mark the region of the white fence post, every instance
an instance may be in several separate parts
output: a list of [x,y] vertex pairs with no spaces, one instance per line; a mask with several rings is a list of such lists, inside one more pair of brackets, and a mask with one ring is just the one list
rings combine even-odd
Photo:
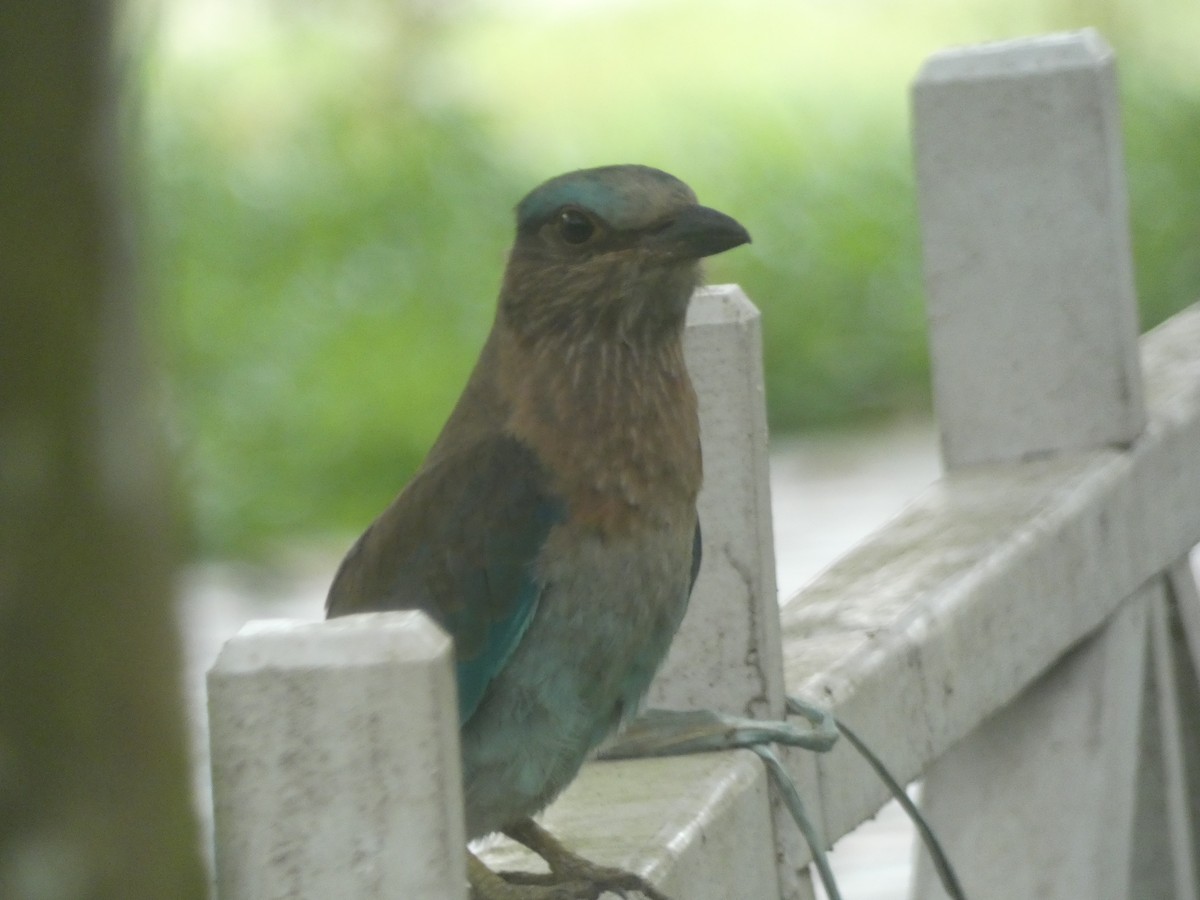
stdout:
[[1085,31],[934,53],[919,73],[913,91],[915,160],[921,221],[935,400],[947,469],[983,462],[1009,462],[1051,452],[1131,443],[1145,425],[1137,345],[1137,325],[1119,112],[1112,51],[1095,32]]
[[1130,896],[1145,900],[1196,900],[1200,895],[1200,830],[1200,703],[1200,601],[1189,561],[1185,558],[1172,567],[1164,578],[1156,580],[1157,595],[1149,610],[1148,667],[1140,728],[1140,754],[1137,776],[1138,801],[1135,815],[1132,887]]
[[670,709],[717,709],[738,715],[779,718],[783,715],[783,671],[769,488],[769,467],[759,312],[736,284],[701,288],[692,299],[685,340],[688,368],[699,398],[705,481],[698,502],[703,538],[703,562],[686,616],[662,670],[652,686],[646,705]]
[[[703,534],[704,560],[686,617],[648,697],[647,705],[671,709],[710,708],[751,717],[783,719],[785,687],[770,492],[769,453],[762,351],[761,314],[738,285],[719,285],[698,289],[691,302],[684,345],[689,371],[698,395],[705,477],[698,505]],[[806,900],[812,895],[809,879],[799,871],[800,834],[777,796],[772,796],[781,900]],[[819,814],[819,797],[807,798],[814,815]],[[815,775],[815,763],[806,759],[803,764]]]
[[[914,130],[936,404],[947,470],[1132,443],[1145,422],[1136,340],[1136,317],[1113,54],[1093,31],[946,51],[930,58],[914,85]],[[1151,898],[1134,881],[1136,775],[1147,613],[1162,597],[1161,579],[1134,595],[1096,634],[1064,657],[1038,682],[927,769],[924,804],[974,900],[1019,897],[1055,900]],[[917,897],[944,897],[928,864],[918,866]],[[1048,606],[1046,617],[1069,613]]]
[[208,677],[218,900],[328,900],[465,900],[467,892],[456,695],[450,639],[421,613],[399,612],[356,615],[320,623],[253,622],[225,645]]

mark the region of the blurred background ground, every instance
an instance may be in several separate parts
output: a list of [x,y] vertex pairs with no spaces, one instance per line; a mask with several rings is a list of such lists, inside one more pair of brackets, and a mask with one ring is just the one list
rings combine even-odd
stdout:
[[[763,311],[778,561],[783,597],[890,515],[936,475],[906,95],[923,58],[941,47],[1084,26],[1098,26],[1119,54],[1137,278],[1144,329],[1195,299],[1200,275],[1200,10],[1171,0],[403,0],[303,0],[145,0],[132,4],[124,39],[136,88],[130,112],[137,143],[143,253],[154,303],[149,324],[164,375],[160,393],[177,469],[187,559],[182,595],[199,789],[205,790],[201,676],[222,642],[250,617],[316,617],[338,556],[411,474],[465,381],[491,320],[515,203],[535,184],[564,170],[614,162],[641,162],[665,168],[692,184],[703,201],[736,215],[754,235],[754,244],[710,261],[710,281],[739,283]],[[881,827],[840,850],[848,897],[897,898],[908,863],[909,834],[891,811]]]

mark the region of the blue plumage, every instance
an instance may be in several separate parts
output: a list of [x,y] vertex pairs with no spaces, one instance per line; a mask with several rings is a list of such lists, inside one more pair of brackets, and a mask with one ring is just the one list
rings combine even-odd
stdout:
[[429,614],[455,638],[460,721],[465,723],[477,707],[488,684],[504,666],[533,618],[541,591],[532,568],[552,526],[566,517],[562,503],[548,490],[544,473],[532,452],[514,439],[501,436],[479,442],[466,451],[441,458],[433,454],[398,499],[364,534],[344,560],[330,590],[327,605],[329,615],[396,608],[420,608]]

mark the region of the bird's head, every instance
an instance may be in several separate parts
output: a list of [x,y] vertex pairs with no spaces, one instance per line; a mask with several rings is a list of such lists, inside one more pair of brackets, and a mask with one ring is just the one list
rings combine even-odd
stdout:
[[517,231],[501,293],[500,314],[517,333],[534,339],[544,336],[587,336],[637,342],[680,334],[690,296],[700,279],[700,259],[751,241],[745,228],[724,213],[699,205],[692,190],[682,181],[658,169],[637,165],[617,165],[571,172],[547,181],[527,195],[517,207]]

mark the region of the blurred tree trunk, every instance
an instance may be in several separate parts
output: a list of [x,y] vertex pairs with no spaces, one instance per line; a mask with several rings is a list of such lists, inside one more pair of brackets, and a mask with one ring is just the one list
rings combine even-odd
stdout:
[[170,533],[156,434],[146,410],[146,385],[122,183],[122,156],[111,34],[114,10],[111,0],[60,2],[5,0],[0,5],[0,896],[9,900],[89,898],[187,900],[205,896],[206,886],[189,792],[182,714],[179,650],[171,601]]

